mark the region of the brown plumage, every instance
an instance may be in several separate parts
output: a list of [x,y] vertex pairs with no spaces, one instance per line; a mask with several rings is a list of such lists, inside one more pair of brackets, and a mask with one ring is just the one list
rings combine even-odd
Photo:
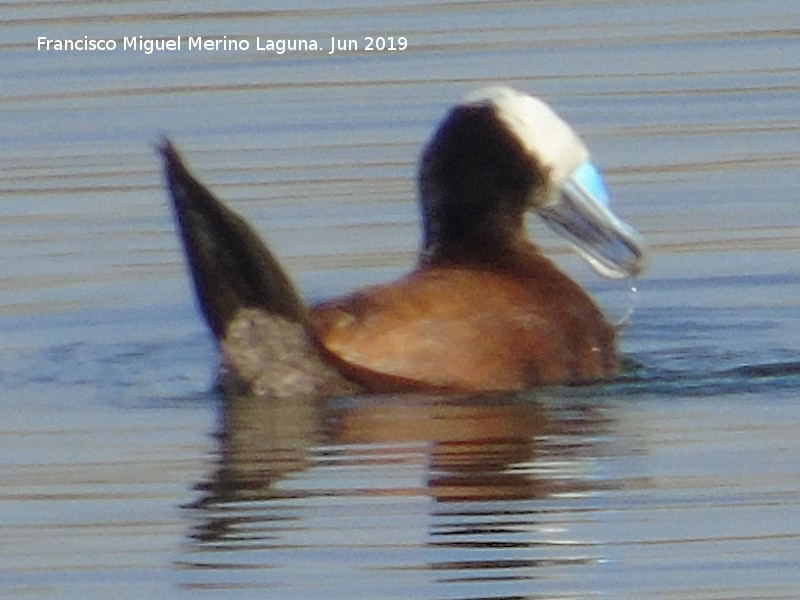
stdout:
[[[548,384],[584,382],[612,376],[619,367],[614,330],[589,295],[548,260],[528,238],[523,224],[526,211],[540,209],[577,243],[588,240],[584,249],[605,273],[636,274],[643,256],[630,229],[600,208],[598,221],[571,223],[558,212],[562,195],[569,193],[574,201],[594,200],[577,174],[588,162],[588,152],[573,132],[538,101],[508,90],[501,90],[453,109],[423,153],[420,174],[423,243],[417,268],[396,282],[367,288],[307,308],[275,258],[246,223],[192,177],[169,142],[162,149],[171,196],[200,305],[219,344],[226,377],[263,396],[322,395],[370,392],[435,390],[469,392],[525,389]],[[523,137],[550,118],[557,120],[541,135],[553,137],[557,152],[550,158]]]

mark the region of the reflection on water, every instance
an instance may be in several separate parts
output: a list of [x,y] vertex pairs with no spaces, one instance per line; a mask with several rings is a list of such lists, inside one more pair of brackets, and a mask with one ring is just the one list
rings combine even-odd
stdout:
[[[242,397],[226,399],[222,413],[217,466],[201,486],[201,498],[189,508],[194,523],[186,568],[226,567],[229,574],[228,585],[278,589],[293,596],[292,578],[301,573],[305,585],[319,585],[336,570],[336,580],[327,580],[330,586],[385,588],[387,574],[408,574],[408,581],[393,581],[392,597],[408,595],[415,585],[457,585],[456,597],[473,597],[478,588],[500,582],[509,589],[537,580],[554,580],[544,586],[555,590],[564,576],[558,570],[596,564],[598,557],[590,540],[576,538],[569,524],[586,518],[592,492],[620,485],[604,477],[593,464],[605,442],[609,417],[605,409],[588,402],[548,409],[534,397],[496,396],[470,397],[386,396],[322,402],[274,402]],[[254,559],[269,570],[249,574]],[[329,565],[319,564],[320,552],[331,551]],[[200,585],[188,575],[186,586]]]
[[[565,472],[551,478],[534,466],[548,451],[548,444],[542,440],[576,431],[584,433],[592,426],[601,428],[600,409],[587,409],[574,421],[552,422],[540,404],[523,397],[494,395],[471,397],[403,396],[383,396],[335,401],[281,401],[265,404],[263,399],[238,397],[223,403],[222,429],[219,434],[221,464],[218,472],[206,487],[208,494],[203,504],[280,497],[284,479],[315,464],[357,465],[374,450],[376,465],[382,462],[413,465],[421,470],[419,482],[409,489],[386,490],[387,495],[424,494],[438,501],[533,499],[554,493],[575,492],[585,485],[568,477]],[[317,454],[315,448],[336,448]]]
[[[15,2],[0,5],[4,88],[0,100],[0,456],[0,596],[89,599],[194,596],[309,598],[420,598],[794,600],[800,596],[800,434],[800,300],[799,39],[800,5],[786,0],[699,1],[483,2],[274,2],[267,11],[247,2],[118,2]],[[152,144],[167,133],[184,149],[205,181],[260,228],[309,296],[318,298],[391,277],[411,263],[418,241],[413,170],[422,144],[447,107],[475,86],[507,83],[543,96],[583,134],[607,177],[616,209],[644,233],[652,252],[623,341],[632,369],[616,382],[515,396],[342,398],[329,401],[262,404],[247,398],[221,399],[210,392],[215,352],[192,303]],[[408,37],[408,50],[390,55],[302,53],[265,57],[254,53],[40,53],[35,38],[206,35],[347,38],[374,32]],[[616,319],[632,304],[625,288],[589,279],[572,257],[534,222],[530,231],[565,268],[586,284]]]
[[[184,508],[190,525],[186,550],[178,563],[183,588],[190,589],[271,590],[287,598],[315,597],[320,589],[336,598],[364,592],[380,597],[517,598],[654,597],[732,598],[743,590],[756,598],[790,598],[800,587],[792,563],[800,537],[799,520],[796,420],[800,415],[796,394],[800,386],[797,366],[784,372],[777,368],[721,374],[703,381],[662,375],[661,382],[634,374],[607,385],[546,390],[528,395],[448,397],[390,396],[292,403],[237,397],[222,403],[214,464],[197,486],[197,498]],[[772,584],[754,583],[741,569],[771,572]]]

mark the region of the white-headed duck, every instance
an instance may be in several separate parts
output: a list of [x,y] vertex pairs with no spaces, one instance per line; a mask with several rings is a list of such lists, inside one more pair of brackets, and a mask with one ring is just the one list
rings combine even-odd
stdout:
[[527,389],[550,384],[580,383],[612,377],[619,369],[615,330],[589,295],[547,259],[529,239],[524,226],[525,213],[532,210],[568,239],[601,274],[611,277],[636,276],[644,261],[637,234],[611,212],[605,185],[580,137],[541,100],[508,88],[493,88],[471,96],[450,111],[423,152],[418,176],[424,240],[416,267],[401,278],[308,307],[271,252],[243,219],[226,207],[190,175],[173,146],[167,141],[161,148],[178,225],[200,305],[221,350],[224,380],[244,384],[248,391],[265,396],[328,395],[363,392],[407,391],[474,392]]

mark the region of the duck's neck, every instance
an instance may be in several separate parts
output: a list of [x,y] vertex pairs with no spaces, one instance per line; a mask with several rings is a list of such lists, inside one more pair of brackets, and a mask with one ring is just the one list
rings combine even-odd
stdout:
[[429,208],[423,211],[423,241],[421,253],[421,265],[460,262],[468,263],[477,262],[499,263],[506,257],[517,254],[530,245],[524,229],[524,216],[522,211],[501,201],[495,202],[444,202],[426,204]]

